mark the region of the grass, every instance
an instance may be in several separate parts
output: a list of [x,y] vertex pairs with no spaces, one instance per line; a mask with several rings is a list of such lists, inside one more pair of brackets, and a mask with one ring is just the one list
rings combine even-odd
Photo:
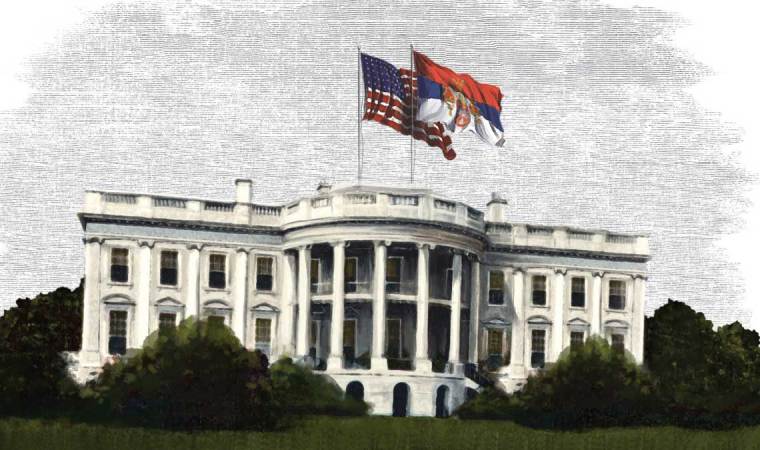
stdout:
[[519,426],[509,422],[469,421],[416,418],[398,419],[382,417],[356,418],[315,417],[286,432],[211,432],[185,433],[146,429],[73,423],[62,420],[48,421],[12,418],[0,420],[0,449],[22,450],[27,449],[115,449],[138,450],[165,449],[217,449],[226,450],[249,449],[352,449],[434,449],[447,448],[470,449],[641,449],[646,450],[671,449],[745,449],[760,448],[760,427],[744,428],[731,431],[698,431],[667,427],[599,429],[581,432],[540,431]]

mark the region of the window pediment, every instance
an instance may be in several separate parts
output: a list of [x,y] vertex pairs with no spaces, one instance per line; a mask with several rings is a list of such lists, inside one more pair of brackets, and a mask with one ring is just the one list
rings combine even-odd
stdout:
[[627,329],[631,327],[629,325],[627,322],[620,320],[610,320],[605,322],[604,326],[607,328]]
[[541,315],[535,315],[533,316],[532,316],[527,319],[527,323],[537,325],[551,325],[551,321],[546,317]]
[[232,309],[227,302],[226,302],[222,300],[209,300],[203,304],[204,309],[205,308],[212,309]]
[[156,301],[155,304],[157,306],[181,307],[185,306],[182,303],[175,299],[170,297],[166,297]]
[[263,312],[278,313],[280,310],[276,307],[268,303],[259,303],[251,308],[252,311],[257,312]]
[[102,302],[108,304],[125,304],[134,305],[135,301],[130,297],[126,295],[122,294],[111,294],[103,297]]

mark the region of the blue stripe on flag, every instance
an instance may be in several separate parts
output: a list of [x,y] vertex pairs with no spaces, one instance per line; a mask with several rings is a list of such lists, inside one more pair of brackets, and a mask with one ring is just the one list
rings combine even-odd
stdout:
[[[443,100],[443,89],[440,84],[431,80],[426,77],[418,75],[417,79],[418,95],[421,101],[428,98],[434,99]],[[503,128],[500,119],[500,112],[486,103],[473,102],[485,119],[492,123],[494,127],[503,132]]]

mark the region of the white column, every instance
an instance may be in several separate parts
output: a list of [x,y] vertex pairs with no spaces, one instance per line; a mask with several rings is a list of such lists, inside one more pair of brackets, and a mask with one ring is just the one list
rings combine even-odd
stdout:
[[308,356],[309,347],[310,327],[311,316],[310,311],[311,294],[310,287],[310,270],[311,250],[310,246],[299,247],[298,258],[299,256],[297,292],[298,308],[298,314],[296,352],[297,356],[302,357]]
[[385,292],[386,272],[387,244],[381,240],[374,243],[374,266],[373,289],[373,322],[372,337],[371,370],[388,370],[387,361],[384,355],[385,339]]
[[417,244],[418,253],[417,266],[417,295],[416,299],[417,305],[416,338],[415,355],[415,371],[421,371],[428,372],[432,371],[432,364],[428,354],[428,334],[429,300],[429,250],[430,246],[427,244]]
[[135,318],[134,337],[131,346],[134,348],[141,348],[149,332],[150,299],[151,259],[151,249],[154,243],[146,241],[140,241],[139,244],[135,282],[137,291],[137,296],[135,308]]
[[525,369],[525,330],[526,326],[525,321],[524,297],[525,278],[523,269],[514,269],[512,278],[513,286],[513,299],[514,319],[512,323],[512,347],[510,368],[512,369],[512,376],[519,378],[524,377]]
[[645,303],[646,277],[637,274],[634,278],[634,301],[632,307],[632,321],[631,344],[631,350],[637,363],[642,365],[643,361],[644,351]]
[[200,249],[199,245],[192,244],[188,246],[189,252],[188,258],[187,281],[185,305],[185,318],[193,316],[200,320],[199,291]]
[[101,239],[97,238],[86,238],[85,243],[85,271],[83,303],[82,342],[80,359],[84,364],[100,366],[100,348],[99,341],[100,319],[100,303],[99,299]]
[[471,265],[471,275],[470,310],[470,325],[469,348],[469,363],[478,363],[479,327],[479,316],[481,289],[480,288],[480,263],[475,255],[472,260]]
[[330,353],[327,362],[327,369],[343,369],[343,337],[344,307],[345,247],[345,242],[335,242],[333,248],[332,308],[330,339]]
[[282,286],[281,290],[282,300],[282,309],[279,326],[279,340],[280,354],[293,356],[295,352],[294,329],[294,323],[296,299],[296,288],[297,284],[296,273],[296,258],[294,254],[290,253],[285,253],[282,259]]
[[247,249],[243,248],[238,248],[236,254],[236,260],[232,278],[233,300],[233,307],[231,320],[232,330],[243,346],[246,346],[245,333],[245,327],[247,311],[246,310],[247,289],[248,257]]
[[602,333],[601,327],[602,295],[602,282],[603,272],[593,272],[590,303],[590,313],[591,317],[590,330],[590,335],[601,335]]
[[453,372],[460,363],[460,357],[459,353],[460,347],[461,304],[462,261],[462,255],[458,253],[453,254],[452,273],[452,281],[450,326],[449,359],[449,364]]
[[566,269],[555,269],[555,272],[552,289],[551,309],[552,313],[552,344],[551,361],[556,361],[563,349],[564,329],[565,289],[565,285]]

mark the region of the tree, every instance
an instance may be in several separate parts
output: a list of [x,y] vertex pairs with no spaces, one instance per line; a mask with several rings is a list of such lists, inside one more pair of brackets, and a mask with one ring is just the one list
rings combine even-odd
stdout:
[[106,365],[102,373],[85,391],[85,396],[117,418],[142,425],[183,429],[226,429],[239,428],[270,429],[276,426],[280,414],[272,400],[272,391],[267,369],[268,363],[266,357],[258,351],[251,352],[245,349],[225,325],[197,320],[190,318],[183,321],[178,328],[158,331],[150,335],[141,349],[112,365]]
[[52,405],[75,396],[76,387],[67,370],[67,363],[61,352],[79,350],[81,339],[83,281],[75,290],[62,287],[48,293],[39,295],[32,299],[26,298],[17,300],[16,306],[6,311],[0,319],[0,413],[24,413],[47,410]]

